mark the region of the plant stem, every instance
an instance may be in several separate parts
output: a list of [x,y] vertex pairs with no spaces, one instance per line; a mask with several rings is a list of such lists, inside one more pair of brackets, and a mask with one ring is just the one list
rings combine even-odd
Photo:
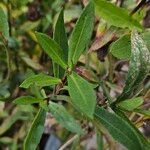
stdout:
[[111,104],[113,102],[108,90],[107,87],[106,87],[104,82],[102,81],[101,80],[100,84],[104,93],[104,95],[105,95],[107,99],[109,104]]
[[12,36],[12,32],[11,19],[11,4],[10,0],[7,1],[7,5],[6,8],[7,6],[8,17],[9,31],[9,36],[11,37]]
[[77,134],[70,139],[63,145],[59,148],[59,150],[63,150],[68,146],[75,140],[79,137]]
[[10,69],[11,71],[10,67],[10,63],[9,54],[7,47],[4,45],[5,50],[7,58],[7,75],[5,79],[5,81],[8,81],[10,76],[10,71],[11,73]]

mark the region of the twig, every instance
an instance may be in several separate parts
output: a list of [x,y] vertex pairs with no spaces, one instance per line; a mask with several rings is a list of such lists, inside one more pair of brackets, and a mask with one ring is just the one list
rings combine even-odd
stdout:
[[100,85],[102,88],[104,95],[106,98],[109,104],[111,104],[113,101],[110,95],[108,90],[103,81],[102,82],[101,80]]
[[132,10],[131,15],[135,14],[140,8],[144,6],[147,2],[146,1],[148,0],[141,0],[141,2]]
[[63,150],[68,146],[75,140],[79,137],[77,134],[70,139],[63,145],[59,148],[59,150]]
[[6,46],[4,45],[3,45],[6,53],[7,59],[7,68],[8,72],[7,70],[7,75],[5,79],[5,81],[9,81],[7,80],[9,79],[11,70],[10,65],[10,59],[8,50]]

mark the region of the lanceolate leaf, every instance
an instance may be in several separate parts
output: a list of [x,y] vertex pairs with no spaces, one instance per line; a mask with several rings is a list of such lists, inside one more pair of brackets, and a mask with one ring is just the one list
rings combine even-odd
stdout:
[[141,145],[141,143],[140,139],[135,132],[135,131],[130,124],[129,124],[120,117],[115,114],[109,112],[101,107],[96,107],[95,114],[95,119],[97,124],[102,124],[109,132],[112,137],[116,140],[122,144],[127,148],[130,150],[142,150],[144,148],[142,143]]
[[52,102],[50,102],[49,107],[50,111],[55,118],[58,122],[59,123],[65,128],[72,132],[74,132],[78,134],[81,134],[83,132],[79,124],[77,124],[77,123],[73,117],[69,114],[63,106]]
[[30,96],[22,96],[18,98],[16,98],[13,102],[13,103],[21,105],[25,105],[37,103],[42,102],[42,99],[37,98]]
[[0,33],[3,34],[3,35],[7,40],[9,36],[9,27],[8,23],[7,16],[3,9],[0,7]]
[[104,0],[94,0],[96,9],[100,17],[106,20],[109,24],[119,27],[125,28],[127,27],[131,29],[135,28],[139,30],[143,29],[142,28],[140,24],[129,15],[128,11],[122,8],[120,8],[112,4],[111,3]]
[[[63,58],[67,63],[68,57],[68,45],[67,36],[65,32],[64,18],[64,14],[63,9],[62,9],[58,17],[55,27],[54,35],[54,39],[61,48],[63,50],[64,56],[63,54],[64,58]],[[59,73],[60,75],[62,71],[62,69],[61,71],[58,65],[55,63],[53,63],[53,68],[55,77],[59,77]],[[60,74],[59,71],[59,69],[60,70]]]
[[132,50],[131,53],[131,57],[129,69],[126,80],[125,85],[125,86],[122,93],[117,99],[116,103],[117,103],[124,100],[128,98],[131,98],[134,94],[134,96],[138,94],[142,89],[142,85],[145,78],[149,72],[150,70],[150,53],[143,40],[137,32],[133,32],[131,36],[131,46]]
[[52,77],[48,75],[46,75],[42,73],[38,75],[33,75],[25,80],[23,82],[20,86],[20,87],[25,88],[29,88],[29,86],[35,84],[37,86],[43,87],[46,86],[54,85],[62,82],[61,81],[61,80],[57,78]]
[[36,150],[37,147],[40,141],[42,134],[44,130],[44,125],[46,114],[46,112],[42,109],[40,109],[34,120],[28,133],[24,143],[24,150]]
[[119,116],[129,124],[135,132],[136,135],[137,133],[137,137],[139,137],[141,141],[141,142],[144,146],[144,150],[149,150],[150,148],[150,144],[144,136],[138,129],[138,127],[137,129],[134,125],[123,112],[116,107],[114,110],[117,115]]
[[43,49],[54,62],[58,64],[63,68],[66,69],[67,67],[67,65],[64,59],[63,60],[64,56],[62,55],[64,55],[63,51],[60,47],[55,41],[45,34],[36,32],[36,36],[39,43]]
[[82,112],[90,118],[93,118],[93,115],[96,103],[96,96],[94,91],[92,85],[85,80],[81,77],[75,73],[73,72],[72,74],[68,76],[68,86],[69,94],[70,94],[73,105]]
[[75,65],[83,51],[87,48],[86,47],[88,44],[91,37],[92,32],[93,28],[94,18],[94,6],[93,2],[90,2],[83,11],[83,12],[77,22],[71,36],[69,44],[69,54],[68,58],[69,66],[72,67],[72,64]]
[[120,59],[130,59],[131,51],[131,44],[130,35],[125,35],[123,36],[116,41],[112,43],[111,48],[110,46],[110,51],[112,54],[114,56]]
[[66,61],[67,63],[68,55],[68,43],[67,36],[65,31],[64,18],[64,13],[62,9],[58,17],[55,27],[54,35],[54,39],[59,45],[62,49],[64,54],[64,58]]
[[119,107],[126,110],[131,111],[140,106],[141,104],[142,106],[143,100],[141,97],[135,97],[137,98],[128,99],[119,103],[118,104]]

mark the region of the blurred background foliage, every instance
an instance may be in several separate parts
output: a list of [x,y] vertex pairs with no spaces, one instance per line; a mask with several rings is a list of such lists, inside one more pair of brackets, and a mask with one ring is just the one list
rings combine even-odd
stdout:
[[[83,7],[87,4],[88,0],[0,0],[0,6],[5,12],[8,18],[9,28],[9,37],[6,41],[0,34],[0,150],[21,150],[23,141],[34,117],[38,109],[37,105],[24,106],[20,105],[16,106],[12,102],[15,98],[24,95],[35,95],[37,89],[33,87],[28,90],[21,89],[19,86],[24,79],[30,75],[42,72],[52,75],[52,62],[39,46],[36,41],[34,33],[36,31],[44,32],[45,33],[52,37],[56,20],[61,8],[64,7],[64,17],[66,30],[68,37],[69,37],[77,19],[81,13]],[[85,54],[81,56],[77,66],[77,72],[90,81],[94,81],[98,78],[105,80],[105,85],[110,93],[111,96],[114,97],[121,92],[125,80],[125,76],[128,70],[128,59],[121,60],[116,58],[110,52],[108,54],[111,43],[123,35],[131,32],[127,29],[123,29],[113,26],[97,16],[95,17],[95,26],[90,46]],[[60,145],[70,137],[71,133],[59,126],[53,117],[48,113],[45,125],[45,130],[39,146],[42,149],[48,150],[49,145],[53,144],[55,146],[53,150],[57,149]],[[149,138],[150,134],[149,119],[150,111],[148,111],[150,104],[150,77],[149,75],[145,81],[144,91],[141,94],[145,102],[141,108],[146,111],[141,111],[147,115],[141,115],[134,113],[130,114],[130,119],[134,121],[145,133]],[[146,5],[141,10],[134,14],[135,19],[141,22],[145,29],[145,36],[148,48],[150,48],[150,6]],[[82,149],[84,144],[84,149],[96,149],[93,140],[95,143],[95,133],[91,130],[92,126],[88,125],[88,134],[82,138],[83,143],[74,148],[74,144],[80,141],[76,140],[70,149]],[[111,0],[116,5],[125,8],[130,12],[137,6],[138,0]],[[104,103],[105,97],[101,89],[99,89],[97,93],[97,98],[99,103]],[[105,136],[106,140],[111,144],[111,137]],[[52,89],[48,87],[47,91],[52,91]],[[141,122],[141,117],[146,123]],[[68,111],[72,111],[68,105]],[[82,123],[86,125],[86,121]]]

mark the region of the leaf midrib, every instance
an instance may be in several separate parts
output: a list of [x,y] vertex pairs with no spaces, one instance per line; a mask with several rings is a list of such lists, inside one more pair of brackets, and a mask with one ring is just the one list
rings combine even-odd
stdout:
[[[51,46],[50,47],[47,41],[45,41],[46,42],[46,45],[60,62],[60,63],[62,63],[62,65],[60,64],[62,67],[66,69],[67,65],[62,61],[61,56],[59,54],[55,53],[55,50],[53,50],[53,48],[51,48]],[[58,53],[62,53],[58,50]],[[47,51],[48,54],[49,56],[49,52]],[[55,63],[57,63],[56,61]],[[58,49],[59,49],[59,48]],[[53,58],[52,58],[53,59]]]
[[[79,92],[81,96],[84,101],[85,102],[86,102],[86,99],[82,93],[82,91],[78,85],[76,81],[73,77],[70,76],[72,80],[76,86],[79,91]],[[86,104],[87,103],[85,103],[85,104]]]
[[[77,51],[77,48],[81,40],[81,38],[83,34],[84,29],[86,24],[87,18],[87,16],[85,16],[84,21],[81,32],[76,45],[74,51],[74,53],[72,59],[74,59],[76,55]],[[73,63],[75,63],[74,60]],[[70,57],[70,59],[71,59],[71,58]]]
[[[104,121],[104,122],[108,123],[108,125],[117,130],[123,135],[130,141],[131,145],[132,145],[136,146],[132,143],[135,141],[131,140],[130,139],[130,138],[120,130],[111,124],[106,120],[101,117],[101,119],[97,113],[95,113],[96,116]],[[127,124],[126,123],[126,125],[127,125]],[[128,125],[128,127],[129,127],[129,126]],[[133,133],[134,133],[134,132],[133,131]],[[138,139],[138,141],[139,141],[139,140]],[[141,147],[141,146],[140,145],[140,147]]]

